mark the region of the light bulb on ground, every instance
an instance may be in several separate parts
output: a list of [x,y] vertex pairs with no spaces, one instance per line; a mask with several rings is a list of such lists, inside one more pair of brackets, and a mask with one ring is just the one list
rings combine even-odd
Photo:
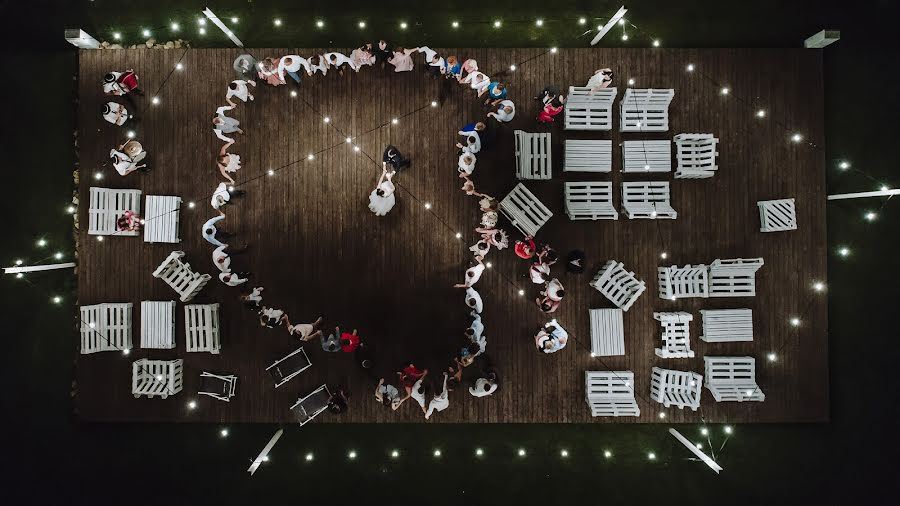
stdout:
[[366,26],[366,22],[364,21],[359,21],[358,23],[358,27],[361,29],[365,28]]
[[727,95],[730,93],[730,89],[727,87],[723,87],[720,89],[720,93],[723,95]]
[[792,317],[789,321],[792,326],[796,327],[800,325],[801,321],[798,317]]
[[760,109],[756,112],[756,116],[759,118],[764,118],[766,115],[766,111],[762,109]]
[[695,70],[695,66],[692,64],[688,64],[686,67],[686,71],[691,72],[692,72]]
[[401,22],[400,24],[400,28],[403,30],[407,29],[408,25],[406,22]]
[[581,25],[582,25],[586,24],[587,20],[586,18],[582,17],[578,19],[578,23]]
[[869,211],[864,216],[864,218],[868,221],[873,221],[876,219],[877,215],[875,212]]
[[175,69],[178,70],[182,70],[183,68],[183,64],[179,62],[179,63],[176,64]]
[[700,433],[705,436],[708,435],[708,429],[704,427],[705,428],[701,428]]
[[235,17],[231,17],[231,21],[234,25],[235,24],[239,22],[239,18]]
[[525,457],[526,455],[526,451],[524,448],[520,448],[517,453],[519,457]]
[[188,402],[188,409],[192,410],[196,408],[197,406],[197,405],[196,401],[192,401],[194,400]]
[[115,41],[116,40],[120,40],[121,38],[121,34],[118,32],[114,32],[112,35]]
[[560,450],[560,455],[562,458],[566,458],[569,456],[569,452],[565,449],[561,449],[563,450]]
[[770,353],[767,355],[767,359],[771,362],[775,362],[777,359],[777,355],[774,353]]
[[537,19],[535,22],[535,25],[538,27],[542,27],[544,23],[545,22],[541,19]]
[[142,31],[142,35],[145,37],[149,37],[151,36],[151,32],[149,30],[145,29]]
[[176,32],[180,29],[180,25],[178,23],[174,22],[172,23],[171,23],[170,27],[172,31],[176,31]]
[[826,285],[822,282],[814,282],[812,286],[814,290],[820,292],[824,290]]
[[459,26],[459,22],[457,21],[453,21],[451,24],[452,27],[454,28],[458,28]]
[[653,47],[659,47],[660,45],[660,40],[656,39],[652,42]]
[[791,136],[791,140],[796,143],[798,143],[802,141],[803,140],[803,136],[801,134],[797,133],[796,133]]
[[654,452],[649,452],[647,456],[649,460],[655,460],[656,458],[656,456]]
[[433,456],[437,458],[441,456],[441,450],[437,449],[433,451]]
[[481,448],[477,448],[475,451],[475,455],[481,457],[479,456],[483,456],[484,452]]

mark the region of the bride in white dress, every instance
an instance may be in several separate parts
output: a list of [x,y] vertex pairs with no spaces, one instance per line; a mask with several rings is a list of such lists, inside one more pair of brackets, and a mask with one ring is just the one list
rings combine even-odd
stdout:
[[369,209],[378,216],[384,216],[392,209],[395,204],[395,187],[391,180],[394,174],[394,171],[388,172],[385,164],[383,162],[383,170],[375,188],[369,196]]

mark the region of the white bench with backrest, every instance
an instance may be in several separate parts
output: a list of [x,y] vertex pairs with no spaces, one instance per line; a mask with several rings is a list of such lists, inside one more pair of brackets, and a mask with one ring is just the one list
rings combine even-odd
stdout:
[[591,282],[590,285],[599,291],[623,311],[627,311],[643,292],[646,288],[645,283],[637,279],[633,273],[624,269],[623,263],[611,259],[597,274]]
[[170,395],[174,395],[182,390],[183,382],[183,359],[167,360],[152,360],[144,358],[133,362],[132,377],[132,393],[136,399],[142,396],[150,398],[157,397],[165,399]]
[[126,211],[131,211],[139,215],[141,208],[141,191],[129,189],[115,189],[95,187],[89,187],[89,202],[88,235],[111,235],[134,236],[140,235],[138,231],[119,231],[117,223],[118,219],[123,216]]
[[175,334],[175,301],[141,301],[141,347],[151,349],[172,349],[176,347]]
[[688,407],[694,411],[699,409],[703,376],[691,371],[680,371],[653,367],[651,377],[651,398],[668,408],[674,406],[680,409]]
[[220,351],[219,303],[213,304],[189,304],[184,306],[185,314],[185,326],[186,352],[208,352],[217,355]]
[[519,183],[500,203],[500,210],[510,221],[514,226],[527,236],[535,236],[537,232],[554,214],[535,197],[523,184]]
[[716,259],[709,265],[709,297],[722,297],[755,296],[755,272],[765,263],[761,257],[751,259]]
[[669,127],[669,117],[668,108],[674,96],[674,89],[637,89],[627,88],[620,105],[620,132],[648,132],[667,131]]
[[154,277],[162,279],[179,294],[181,302],[189,302],[205,285],[212,277],[207,274],[199,274],[191,270],[189,263],[182,262],[181,259],[186,254],[182,251],[173,251],[157,268],[152,274]]
[[684,133],[675,135],[674,140],[676,147],[676,164],[675,179],[693,179],[708,178],[714,176],[718,168],[716,163],[718,139],[711,134]]
[[590,220],[607,219],[618,220],[619,212],[613,207],[612,182],[566,182],[564,186],[566,213],[570,220]]
[[106,351],[117,351],[130,350],[132,346],[132,303],[100,303],[102,304],[80,306],[80,320],[81,354],[88,354]]
[[623,317],[623,313],[622,309],[590,309],[589,312],[591,332],[591,356],[618,356],[625,355],[624,346]]
[[585,385],[586,401],[590,408],[592,417],[612,416],[611,417],[627,416],[640,417],[640,410],[635,399],[634,390],[634,376],[632,371],[585,371]]
[[179,231],[179,217],[182,198],[174,196],[151,196],[147,195],[145,204],[144,227],[144,241],[151,243],[163,242],[168,243],[180,243]]
[[755,358],[748,356],[704,356],[705,374],[705,385],[717,402],[734,401],[732,402],[755,401],[761,402],[765,400],[765,395],[756,383],[755,372]]
[[753,322],[751,309],[720,309],[718,310],[701,310],[703,333],[699,338],[706,342],[746,342],[753,341]]
[[671,171],[671,142],[667,140],[628,140],[622,142],[622,173],[663,173]]
[[564,172],[582,172],[605,173],[611,172],[612,164],[612,140],[578,140],[568,139],[565,141],[564,162]]
[[708,267],[702,264],[693,266],[689,264],[679,268],[678,265],[658,267],[659,298],[673,300],[684,298],[700,297],[705,298],[709,296],[708,277]]
[[622,182],[622,207],[629,219],[677,219],[677,213],[671,206],[669,182],[650,181],[652,182]]
[[530,133],[515,129],[516,163],[516,175],[518,179],[531,180],[547,180],[552,178],[552,161],[551,138],[550,133]]
[[660,322],[662,329],[662,333],[661,338],[663,342],[663,347],[655,349],[655,354],[661,358],[694,358],[694,353],[690,347],[690,338],[689,325],[693,318],[692,314],[685,312],[653,312],[653,318]]
[[760,232],[766,232],[787,231],[797,229],[796,211],[794,199],[778,199],[780,200],[759,201],[757,203],[760,215]]
[[564,110],[564,129],[569,130],[580,130],[607,131],[612,129],[613,106],[617,93],[617,88],[607,88],[597,89],[592,92],[591,88],[570,86]]

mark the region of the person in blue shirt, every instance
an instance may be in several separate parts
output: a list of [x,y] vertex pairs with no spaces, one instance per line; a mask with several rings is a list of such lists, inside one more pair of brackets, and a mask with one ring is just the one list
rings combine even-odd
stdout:
[[487,88],[488,99],[485,101],[485,105],[496,106],[501,101],[507,99],[508,92],[503,83],[494,81],[490,83]]

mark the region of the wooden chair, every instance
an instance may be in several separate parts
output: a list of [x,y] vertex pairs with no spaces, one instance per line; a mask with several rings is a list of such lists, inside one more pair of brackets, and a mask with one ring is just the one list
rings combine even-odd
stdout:
[[514,226],[527,236],[535,236],[537,232],[553,215],[523,184],[519,183],[500,203],[500,210],[510,221]]
[[622,182],[622,207],[629,219],[677,219],[677,212],[671,207],[670,198],[669,182]]
[[694,358],[694,353],[690,347],[690,340],[689,323],[693,318],[692,314],[685,312],[653,312],[653,318],[659,321],[662,328],[662,333],[661,338],[663,342],[663,347],[655,349],[655,354],[661,358]]
[[147,349],[172,349],[176,347],[175,334],[175,301],[141,301],[141,347]]
[[705,374],[705,385],[717,402],[732,402],[754,401],[761,402],[765,400],[765,395],[758,386],[755,379],[755,358],[747,356],[704,356]]
[[712,177],[717,172],[716,158],[719,154],[716,150],[718,139],[711,134],[683,133],[675,136],[674,140],[676,147],[676,157],[677,163],[675,175],[675,179],[696,179]]
[[612,162],[612,140],[578,140],[568,139],[565,141],[564,162],[564,172],[580,172],[607,173],[611,172]]
[[570,220],[590,220],[607,219],[618,220],[619,212],[612,206],[612,182],[566,182],[564,187],[566,212]]
[[80,306],[80,320],[81,354],[89,354],[106,351],[117,351],[130,350],[132,346],[132,303],[103,303],[95,305]]
[[635,399],[634,390],[634,376],[632,371],[585,371],[585,383],[586,401],[590,408],[592,417],[610,416],[612,417],[627,416],[640,417],[640,410]]
[[645,283],[637,279],[633,273],[624,269],[623,263],[610,259],[589,284],[599,291],[623,311],[627,311],[646,288]]
[[132,373],[132,393],[136,399],[144,395],[149,398],[158,397],[165,399],[170,395],[174,395],[182,390],[183,382],[183,359],[167,360],[152,360],[144,358],[133,362]]
[[671,171],[671,142],[667,140],[630,140],[621,142],[623,160],[622,173],[665,173]]
[[743,259],[715,259],[709,266],[709,291],[710,297],[722,297],[755,296],[755,273],[764,263],[763,258]]
[[685,298],[701,297],[705,298],[709,296],[708,277],[708,266],[702,264],[698,265],[687,265],[678,268],[678,265],[658,267],[659,298],[663,299],[674,300]]
[[219,311],[219,304],[201,304],[185,305],[185,326],[186,352],[208,352],[216,355],[220,352]]
[[552,164],[551,133],[530,133],[515,129],[516,161],[516,175],[518,179],[531,180],[547,180],[552,178]]
[[620,105],[620,132],[650,132],[669,131],[669,117],[668,108],[674,96],[674,89],[637,89],[627,88]]
[[189,302],[205,285],[212,277],[207,274],[199,274],[191,270],[189,263],[182,262],[181,259],[186,254],[182,251],[173,251],[157,268],[152,274],[154,277],[162,279],[178,293],[182,302]]
[[687,407],[694,411],[699,408],[703,376],[691,371],[680,371],[653,367],[651,377],[651,398],[667,407],[675,406],[680,409]]
[[126,211],[131,211],[139,215],[141,208],[141,190],[136,190],[89,187],[89,212],[88,235],[107,235],[137,236],[139,231],[119,231],[117,223],[119,218],[123,216]]
[[591,88],[570,86],[564,112],[564,129],[570,130],[608,131],[612,129],[613,104],[617,94],[617,88],[604,88],[595,90],[591,93]]
[[146,200],[144,220],[144,241],[150,243],[164,242],[169,243],[180,243],[179,232],[179,217],[182,198],[173,196],[147,196]]

